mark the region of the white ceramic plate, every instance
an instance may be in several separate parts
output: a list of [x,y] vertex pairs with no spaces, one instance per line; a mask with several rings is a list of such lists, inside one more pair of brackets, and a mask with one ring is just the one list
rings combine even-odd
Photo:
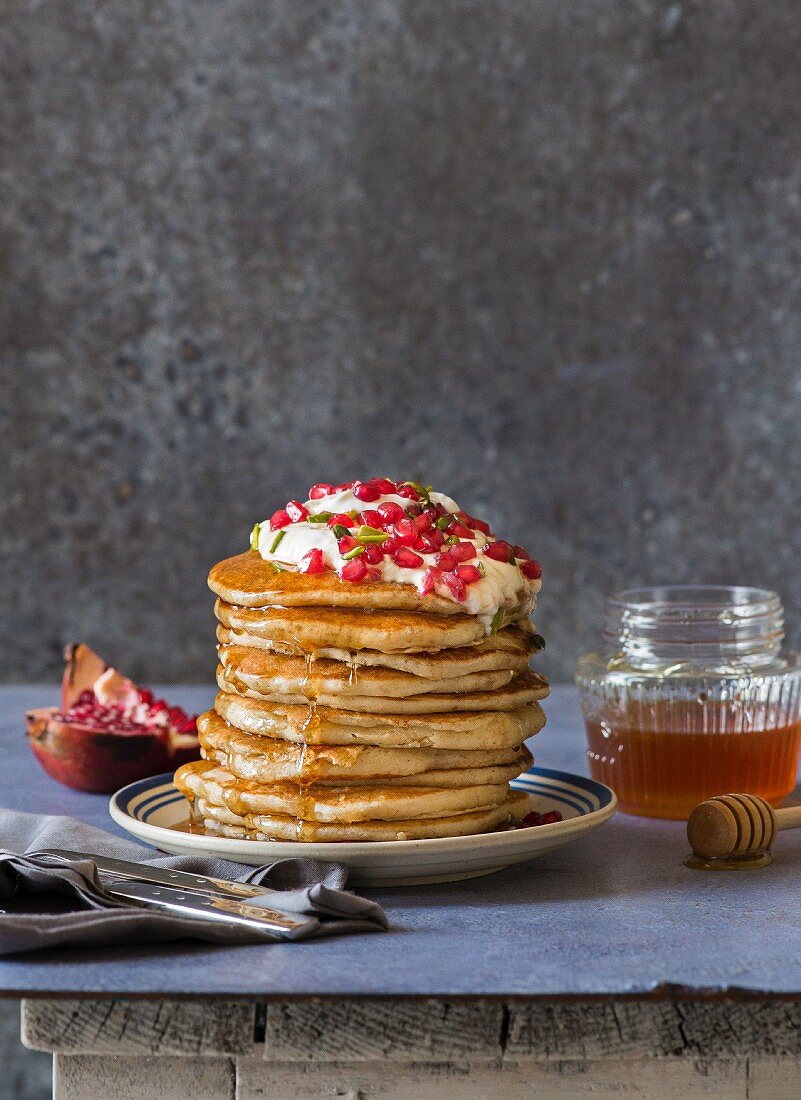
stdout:
[[564,820],[546,825],[452,838],[377,842],[317,843],[249,841],[176,831],[175,827],[189,820],[189,805],[168,774],[141,780],[118,791],[110,800],[110,813],[115,822],[139,839],[174,855],[205,854],[249,865],[258,865],[297,855],[348,864],[350,885],[382,886],[415,885],[453,881],[485,875],[534,857],[577,839],[605,822],[615,811],[617,800],[612,789],[583,776],[535,766],[514,781],[511,786],[528,791],[533,809],[541,813],[559,809]]

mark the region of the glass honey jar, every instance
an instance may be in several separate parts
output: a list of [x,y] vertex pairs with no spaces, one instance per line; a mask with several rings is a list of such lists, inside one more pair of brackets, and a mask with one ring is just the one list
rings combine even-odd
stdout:
[[607,601],[604,652],[586,655],[575,670],[587,734],[590,775],[616,790],[621,811],[650,817],[686,819],[696,804],[715,795],[734,792],[757,793],[775,806],[795,787],[801,741],[801,659],[783,650],[784,612],[779,596],[770,591],[746,587],[668,586],[619,592]]

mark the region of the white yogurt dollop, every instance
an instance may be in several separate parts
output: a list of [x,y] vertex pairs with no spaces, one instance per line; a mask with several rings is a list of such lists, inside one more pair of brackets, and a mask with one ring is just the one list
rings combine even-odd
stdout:
[[[481,549],[489,539],[478,531],[472,541],[477,555],[468,564],[482,566],[484,574],[480,580],[466,586],[466,599],[459,605],[463,612],[481,617],[487,631],[499,610],[521,609],[522,614],[531,614],[541,582],[524,577],[518,565],[489,558]],[[339,573],[346,561],[339,551],[337,539],[326,523],[302,521],[272,532],[268,518],[259,525],[257,549],[262,558],[290,568],[297,566],[308,551],[316,548],[321,550],[327,566]],[[309,514],[362,512],[388,502],[396,503],[405,510],[413,502],[401,495],[387,494],[370,503],[359,500],[351,490],[342,490],[319,499],[302,502]],[[414,550],[423,560],[423,566],[412,568],[400,566],[387,554],[376,567],[380,580],[414,585],[422,593],[425,571],[435,564],[435,554]],[[449,514],[461,511],[456,502],[445,494],[430,491],[431,503],[441,504]],[[438,585],[437,594],[455,600],[443,585]]]

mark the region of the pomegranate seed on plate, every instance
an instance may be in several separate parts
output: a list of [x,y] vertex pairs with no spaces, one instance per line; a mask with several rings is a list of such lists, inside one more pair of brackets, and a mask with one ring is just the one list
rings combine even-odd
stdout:
[[459,561],[447,550],[445,550],[437,554],[435,558],[436,565],[443,571],[450,571],[454,569]]
[[269,526],[271,531],[274,531],[284,527],[290,525],[292,521],[290,516],[285,509],[278,509],[271,517]]
[[373,502],[379,499],[382,494],[375,486],[370,483],[364,483],[356,481],[352,488],[353,494],[360,500],[369,503]]
[[324,571],[325,567],[325,563],[322,550],[318,548],[313,548],[301,557],[299,564],[299,571],[311,575],[318,574]]
[[523,574],[527,579],[540,579],[542,575],[542,568],[540,562],[535,560],[529,560],[521,563],[520,567]]
[[404,512],[400,505],[394,502],[384,502],[378,506],[377,510],[382,517],[382,522],[376,526],[382,526],[385,524],[393,524],[404,517]]
[[317,483],[312,486],[309,492],[309,498],[313,500],[321,499],[326,496],[333,493],[334,489],[333,485],[326,483]]
[[476,566],[469,564],[460,564],[456,570],[457,576],[468,585],[475,583],[481,580],[482,574]]
[[364,547],[363,557],[370,565],[377,565],[382,563],[384,553],[380,545],[375,543],[367,543]]
[[341,579],[353,583],[357,583],[364,580],[368,573],[368,566],[363,559],[363,554],[345,563],[340,572]]
[[292,499],[286,506],[286,512],[293,523],[305,520],[309,514],[304,505],[298,501]]
[[485,544],[483,550],[486,556],[494,560],[509,563],[513,557],[513,552],[512,547],[509,543],[502,540],[498,540],[494,542]]
[[361,520],[363,524],[379,529],[383,528],[385,520],[381,513],[375,509],[367,509],[361,512]]
[[402,545],[395,552],[393,556],[395,562],[398,566],[406,568],[418,568],[424,564],[422,558],[406,546]]

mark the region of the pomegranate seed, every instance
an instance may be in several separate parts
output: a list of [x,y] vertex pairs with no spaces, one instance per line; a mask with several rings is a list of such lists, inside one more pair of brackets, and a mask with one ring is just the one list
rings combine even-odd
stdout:
[[371,479],[370,484],[377,488],[381,495],[394,495],[396,492],[396,487],[395,483],[388,479],[380,478]]
[[375,509],[366,509],[361,514],[361,522],[366,525],[379,529],[383,528],[385,520],[381,513]]
[[286,506],[286,512],[293,523],[300,522],[306,519],[309,514],[304,505],[298,501],[292,499]]
[[381,564],[383,560],[384,552],[379,544],[373,543],[369,543],[364,546],[364,551],[363,556],[366,562],[372,565],[377,565]]
[[523,818],[519,826],[521,828],[526,828],[539,825],[541,816],[538,812],[532,811]]
[[368,573],[368,566],[363,560],[363,555],[351,560],[345,563],[340,572],[341,579],[353,583],[357,583],[363,581],[366,577]]
[[433,521],[432,517],[424,512],[415,517],[413,521],[416,530],[420,535],[431,528]]
[[529,560],[531,556],[522,546],[518,545],[514,545],[513,550],[514,554],[517,559],[525,560]]
[[168,704],[163,700],[157,700],[151,705],[151,710],[155,713],[157,713],[168,710]]
[[404,517],[404,512],[400,505],[394,502],[384,502],[378,506],[377,510],[382,517],[382,522],[376,526],[391,525]]
[[380,544],[382,555],[393,554],[400,544],[396,539],[389,537]]
[[335,486],[334,491],[339,492],[350,490],[353,486],[354,482],[349,482],[341,483]]
[[352,536],[345,536],[338,541],[338,548],[341,555],[343,555],[357,548],[360,544],[356,538]]
[[563,816],[561,812],[556,810],[553,810],[540,815],[539,824],[544,825],[559,822],[563,820]]
[[412,485],[397,485],[395,494],[414,501],[419,501],[420,497],[418,492]]
[[477,582],[481,580],[482,574],[476,566],[469,564],[460,564],[456,570],[456,574],[465,584],[469,585]]
[[340,525],[350,529],[355,526],[356,522],[351,516],[346,513],[334,513],[327,521],[328,528],[332,528],[335,526]]
[[182,733],[188,733],[196,730],[196,718],[193,717],[188,719],[178,727],[177,732]]
[[427,538],[432,542],[435,547],[441,547],[445,542],[445,533],[436,528],[432,528],[427,534]]
[[535,560],[529,560],[521,563],[520,567],[523,574],[527,579],[540,579],[542,575],[542,568],[540,562]]
[[494,542],[485,544],[483,550],[486,556],[495,560],[509,563],[513,558],[513,552],[512,547],[509,543],[502,540],[498,540]]
[[469,561],[476,557],[476,548],[471,542],[460,542],[450,546],[448,553],[458,562],[464,562]]
[[445,571],[453,571],[458,563],[456,558],[448,551],[442,551],[436,555],[435,560],[436,565],[441,569]]
[[484,521],[478,519],[465,512],[456,513],[459,520],[469,527],[480,531],[485,534],[490,534],[490,525]]
[[284,527],[290,525],[292,521],[290,516],[285,509],[279,509],[271,515],[270,524],[270,530],[273,531]]
[[429,567],[424,573],[420,590],[422,595],[428,595],[435,591],[436,583],[441,579],[441,571],[433,567]]
[[422,514],[422,506],[418,503],[414,503],[409,505],[406,511],[406,515],[412,518],[415,518]]
[[416,541],[417,533],[411,520],[404,518],[393,525],[393,536],[402,544],[407,545],[411,545]]
[[325,562],[322,550],[318,548],[313,548],[303,555],[299,562],[299,571],[311,575],[318,574],[324,571],[325,567]]
[[473,531],[458,522],[454,520],[449,523],[447,529],[448,533],[462,539],[471,539],[473,535]]
[[467,596],[465,584],[461,579],[453,573],[444,572],[441,577],[441,581],[453,597],[459,602],[464,602]]
[[431,532],[427,532],[417,537],[419,538],[414,542],[414,548],[423,553],[434,553],[438,550],[438,545],[431,537]]
[[352,488],[353,494],[360,500],[369,503],[373,502],[379,499],[382,494],[375,486],[370,483],[364,483],[356,481]]
[[154,700],[154,696],[152,691],[148,689],[139,689],[140,701],[148,706],[152,704]]
[[393,556],[395,563],[399,566],[405,568],[418,568],[424,564],[422,558],[411,550],[407,546],[401,545],[395,552]]
[[334,489],[333,485],[326,483],[316,483],[311,488],[309,492],[309,498],[313,500],[321,499],[326,496],[333,493]]

